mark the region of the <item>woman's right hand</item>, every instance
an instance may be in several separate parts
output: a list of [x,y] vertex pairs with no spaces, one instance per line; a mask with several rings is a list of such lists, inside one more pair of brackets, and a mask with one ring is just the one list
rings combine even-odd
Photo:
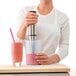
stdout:
[[37,14],[32,12],[28,12],[25,16],[24,22],[24,26],[27,27],[33,24],[36,24],[38,20],[38,15]]
[[33,24],[36,24],[38,20],[38,15],[36,13],[28,12],[25,16],[24,20],[17,33],[17,37],[21,39],[25,39],[25,35],[26,33],[27,27]]

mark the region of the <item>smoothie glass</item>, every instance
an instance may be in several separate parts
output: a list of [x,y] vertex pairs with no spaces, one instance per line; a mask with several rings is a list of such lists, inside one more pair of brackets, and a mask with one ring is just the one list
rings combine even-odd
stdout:
[[22,59],[23,55],[23,46],[22,42],[15,42],[17,41],[11,43],[11,48],[12,58],[13,66],[17,66],[15,65],[21,66]]

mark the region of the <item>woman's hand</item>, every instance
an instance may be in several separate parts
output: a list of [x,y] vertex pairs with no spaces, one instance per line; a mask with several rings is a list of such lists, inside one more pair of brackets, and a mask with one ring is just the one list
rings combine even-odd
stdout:
[[32,12],[28,12],[25,16],[24,23],[27,28],[29,25],[36,24],[38,20],[38,15],[37,14]]
[[24,40],[25,38],[26,31],[28,26],[34,24],[36,24],[38,20],[38,15],[36,13],[28,12],[25,16],[24,20],[17,33],[17,37]]
[[51,56],[49,56],[43,53],[39,53],[41,54],[37,54],[35,58],[38,63],[42,65],[46,65],[56,63],[60,61],[60,59],[58,55],[56,54],[55,54]]

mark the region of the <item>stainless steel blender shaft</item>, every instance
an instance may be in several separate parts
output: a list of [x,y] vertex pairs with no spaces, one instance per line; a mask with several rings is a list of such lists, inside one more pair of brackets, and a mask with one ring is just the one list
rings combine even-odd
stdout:
[[[37,35],[36,34],[36,29],[35,24],[31,24],[33,25],[29,26],[29,32],[28,35],[29,33],[28,37],[29,35],[29,39],[34,40],[35,40]],[[28,11],[31,12],[36,13],[36,11]]]

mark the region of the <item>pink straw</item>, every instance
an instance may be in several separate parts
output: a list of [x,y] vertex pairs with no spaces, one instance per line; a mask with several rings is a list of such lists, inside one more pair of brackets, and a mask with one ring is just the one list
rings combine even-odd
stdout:
[[11,28],[10,27],[10,31],[14,44],[15,42],[15,41],[13,33]]

